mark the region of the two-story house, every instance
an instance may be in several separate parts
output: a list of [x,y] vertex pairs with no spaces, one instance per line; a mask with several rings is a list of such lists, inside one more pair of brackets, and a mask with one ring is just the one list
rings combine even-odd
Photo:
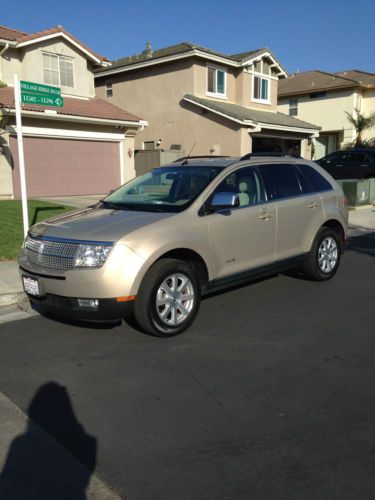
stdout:
[[[332,73],[315,70],[290,75],[288,78],[279,82],[278,101],[278,110],[286,114],[318,124],[321,128],[320,136],[314,140],[315,150],[314,158],[318,159],[341,148],[355,139],[356,131],[347,118],[346,112],[356,117],[358,112],[367,116],[375,112],[375,74],[354,70]],[[364,140],[375,136],[375,126],[363,134]]]
[[20,80],[59,87],[64,101],[63,107],[51,107],[32,104],[22,104],[22,124],[27,190],[29,197],[68,195],[100,194],[107,192],[134,175],[134,136],[147,124],[136,116],[96,97],[93,73],[95,69],[108,67],[110,63],[104,58],[90,49],[60,26],[40,32],[31,34],[0,26],[0,198],[20,197],[20,187],[16,133],[14,81],[14,73]]
[[278,79],[286,77],[286,72],[271,52],[266,48],[234,55],[226,55],[189,43],[184,43],[153,51],[149,42],[142,53],[112,61],[111,67],[98,69],[95,73],[95,83],[98,96],[123,108],[130,108],[148,121],[149,126],[136,140],[136,149],[162,148],[167,149],[180,149],[187,154],[192,150],[192,155],[229,155],[238,156],[251,152],[294,152],[309,157],[311,138],[318,135],[319,127],[277,111]]

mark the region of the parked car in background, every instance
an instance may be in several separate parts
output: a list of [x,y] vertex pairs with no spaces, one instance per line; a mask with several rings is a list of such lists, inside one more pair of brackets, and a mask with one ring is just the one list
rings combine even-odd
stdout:
[[132,313],[142,330],[158,336],[170,336],[180,333],[189,327],[198,313],[201,295],[301,265],[306,276],[322,282],[333,277],[338,268],[347,233],[347,208],[342,190],[328,174],[313,162],[292,158],[256,157],[241,161],[226,158],[185,160],[157,168],[127,183],[94,206],[75,213],[49,219],[31,228],[19,258],[20,270],[25,290],[34,304],[43,310],[63,316],[97,321],[122,318]]
[[318,160],[317,163],[329,173],[334,179],[365,179],[375,177],[375,149],[364,148],[366,149],[351,149],[338,151],[330,154]]

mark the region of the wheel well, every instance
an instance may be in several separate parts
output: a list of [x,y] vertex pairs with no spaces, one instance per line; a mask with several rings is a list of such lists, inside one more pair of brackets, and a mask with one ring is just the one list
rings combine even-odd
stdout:
[[342,247],[343,248],[345,244],[345,232],[343,227],[339,221],[332,219],[327,221],[323,224],[323,227],[327,227],[332,228],[338,230],[340,236]]
[[190,264],[196,272],[202,287],[207,284],[208,280],[208,270],[205,262],[199,254],[192,250],[183,248],[179,248],[170,251],[160,256],[158,260],[165,258],[173,258],[181,260]]

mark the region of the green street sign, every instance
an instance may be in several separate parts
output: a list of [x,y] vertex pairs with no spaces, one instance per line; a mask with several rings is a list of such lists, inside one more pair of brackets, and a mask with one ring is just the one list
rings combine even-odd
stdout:
[[32,93],[43,94],[45,94],[49,96],[54,96],[61,95],[61,90],[60,88],[47,85],[30,82],[24,81],[20,81],[20,85],[21,91]]
[[64,103],[63,98],[59,95],[50,95],[37,93],[33,93],[25,92],[21,91],[21,99],[22,103],[29,104],[41,105],[46,106],[63,107]]

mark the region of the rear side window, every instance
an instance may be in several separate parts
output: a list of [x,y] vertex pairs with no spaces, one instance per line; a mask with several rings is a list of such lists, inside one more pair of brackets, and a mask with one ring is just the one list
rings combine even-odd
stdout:
[[304,164],[298,164],[298,168],[302,175],[306,180],[311,187],[310,192],[316,192],[332,190],[333,188],[331,184],[316,170],[312,167],[308,165]]
[[349,160],[350,162],[361,163],[369,163],[370,161],[369,157],[364,153],[356,152],[349,154]]
[[272,199],[290,198],[291,197],[300,196],[302,193],[299,181],[298,180],[296,170],[294,166],[290,164],[274,164],[270,165],[262,165],[261,168],[262,173],[267,180],[267,183]]

